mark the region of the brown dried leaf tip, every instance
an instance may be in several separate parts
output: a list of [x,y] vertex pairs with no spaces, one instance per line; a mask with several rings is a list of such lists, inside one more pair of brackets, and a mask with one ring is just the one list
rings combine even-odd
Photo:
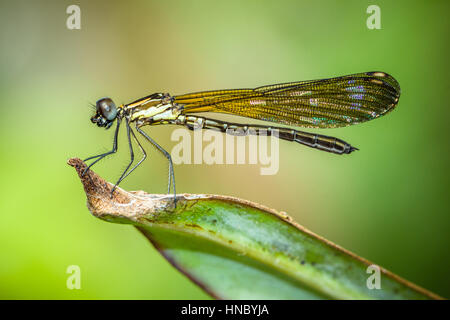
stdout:
[[136,217],[148,214],[155,214],[162,211],[170,211],[173,207],[173,198],[167,195],[158,195],[148,194],[142,191],[135,191],[129,192],[117,187],[112,195],[111,192],[113,185],[102,178],[97,174],[91,170],[87,170],[85,174],[83,174],[87,167],[85,163],[78,158],[70,158],[67,163],[76,169],[84,188],[87,198],[87,204],[88,208],[93,215],[100,218],[106,215],[118,217],[124,217],[132,220]]
[[77,158],[70,158],[67,163],[71,166],[75,168],[84,187],[85,193],[88,195],[103,198],[108,198],[115,202],[122,203],[126,203],[130,201],[129,197],[125,191],[119,188],[113,193],[111,199],[111,191],[113,186],[102,178],[97,174],[91,170],[87,170],[85,174],[83,175],[87,167],[87,166],[81,159]]

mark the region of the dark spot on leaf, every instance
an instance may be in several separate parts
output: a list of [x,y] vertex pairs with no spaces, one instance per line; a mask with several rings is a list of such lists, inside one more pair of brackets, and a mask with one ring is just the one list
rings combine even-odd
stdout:
[[197,228],[202,230],[203,228],[200,226],[196,224],[185,224],[186,228],[187,227]]

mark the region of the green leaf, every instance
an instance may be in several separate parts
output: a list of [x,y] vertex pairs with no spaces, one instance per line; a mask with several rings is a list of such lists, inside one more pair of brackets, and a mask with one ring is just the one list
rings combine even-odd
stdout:
[[[94,216],[110,222],[132,224],[142,233],[169,262],[213,297],[224,299],[436,299],[440,297],[404,280],[388,271],[361,258],[316,235],[295,223],[288,216],[257,204],[235,198],[211,195],[178,195],[175,209],[172,196],[147,194],[143,192],[128,192],[119,188],[110,198],[111,185],[90,170],[85,176],[81,177],[88,199],[88,208]],[[75,167],[80,175],[86,165],[78,159],[70,159],[69,164]],[[372,283],[378,269],[381,289],[369,289],[366,282]]]

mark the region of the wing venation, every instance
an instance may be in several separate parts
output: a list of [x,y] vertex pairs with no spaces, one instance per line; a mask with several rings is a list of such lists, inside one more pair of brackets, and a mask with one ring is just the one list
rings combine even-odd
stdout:
[[400,94],[400,88],[398,82],[391,76],[382,72],[368,72],[329,79],[296,82],[264,86],[253,89],[241,89],[208,91],[182,95],[174,97],[174,102],[184,106],[184,113],[206,112],[218,112],[231,114],[289,125],[318,128],[342,127],[374,119],[391,111],[397,105]]

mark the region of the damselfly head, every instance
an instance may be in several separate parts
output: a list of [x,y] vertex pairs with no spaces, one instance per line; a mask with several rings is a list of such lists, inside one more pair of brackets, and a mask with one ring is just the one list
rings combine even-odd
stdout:
[[106,129],[110,128],[115,119],[117,118],[118,112],[117,108],[112,99],[106,97],[101,99],[96,102],[96,111],[95,115],[91,119],[91,123],[96,123],[100,127],[105,127]]

